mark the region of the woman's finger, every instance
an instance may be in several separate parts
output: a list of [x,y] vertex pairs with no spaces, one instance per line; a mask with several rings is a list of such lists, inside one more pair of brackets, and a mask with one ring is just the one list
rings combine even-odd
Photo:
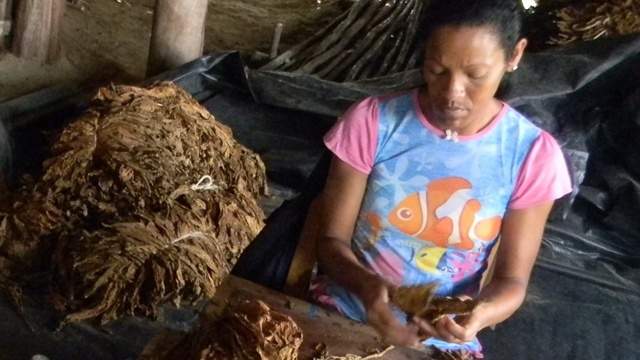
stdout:
[[452,320],[447,316],[443,317],[443,318],[436,322],[435,327],[438,333],[437,337],[444,341],[452,343],[461,343],[462,341],[452,333],[449,329],[449,324]]
[[411,347],[418,347],[420,344],[420,340],[418,336],[418,328],[414,325],[410,325],[406,326],[399,324],[389,324],[391,325],[379,331],[382,336],[385,340],[391,344],[396,345]]
[[449,334],[455,337],[458,341],[463,342],[467,342],[472,340],[473,336],[466,327],[461,325],[457,323],[454,319],[447,317],[444,326]]
[[420,330],[416,324],[409,323],[405,328],[407,329],[408,333],[408,346],[416,348],[420,348],[421,346],[421,340],[419,336],[419,330]]
[[415,316],[411,318],[411,323],[418,327],[418,331],[419,335],[423,338],[436,337],[438,336],[438,332],[434,326],[429,322],[419,317]]

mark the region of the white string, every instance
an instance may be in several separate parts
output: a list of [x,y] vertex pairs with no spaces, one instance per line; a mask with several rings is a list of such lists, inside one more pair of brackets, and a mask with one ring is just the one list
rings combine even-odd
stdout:
[[199,181],[195,184],[191,186],[191,189],[195,191],[203,190],[208,191],[215,191],[220,189],[219,185],[214,184],[213,181],[212,177],[208,175],[206,175],[201,177]]
[[458,133],[455,131],[450,129],[446,129],[445,132],[445,140],[449,140],[457,143],[458,141]]
[[170,244],[175,244],[183,240],[190,238],[196,238],[207,239],[207,238],[206,234],[202,232],[197,231],[195,232],[191,232],[172,240]]

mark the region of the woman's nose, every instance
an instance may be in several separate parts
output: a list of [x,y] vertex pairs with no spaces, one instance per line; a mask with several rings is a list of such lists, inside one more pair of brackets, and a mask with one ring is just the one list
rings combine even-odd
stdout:
[[450,75],[446,84],[446,89],[445,87],[446,94],[446,98],[452,100],[457,99],[461,97],[464,97],[465,93],[465,89],[464,80],[461,76],[457,76],[454,74]]

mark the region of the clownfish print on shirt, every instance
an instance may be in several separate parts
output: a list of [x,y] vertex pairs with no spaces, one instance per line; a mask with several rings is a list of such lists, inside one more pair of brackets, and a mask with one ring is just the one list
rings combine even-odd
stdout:
[[427,185],[426,190],[411,194],[401,201],[391,212],[388,217],[389,223],[405,234],[443,248],[456,248],[462,250],[472,250],[477,240],[492,241],[497,237],[501,227],[501,216],[496,216],[485,219],[478,219],[476,215],[481,210],[481,203],[470,195],[472,186],[470,182],[460,177],[447,177],[432,181]]

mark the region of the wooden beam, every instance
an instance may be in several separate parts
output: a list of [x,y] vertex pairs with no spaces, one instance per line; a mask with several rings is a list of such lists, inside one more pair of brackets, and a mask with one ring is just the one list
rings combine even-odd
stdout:
[[208,0],[157,0],[154,17],[154,21],[151,40],[147,73],[150,76],[179,66],[202,56],[204,43],[205,24]]
[[65,0],[18,0],[15,21],[13,25],[13,36],[12,49],[15,54],[20,57],[45,63],[52,63],[58,60],[61,54],[61,28],[65,4]]
[[0,0],[0,52],[7,48],[8,44],[8,36],[11,32],[12,18],[12,0]]

